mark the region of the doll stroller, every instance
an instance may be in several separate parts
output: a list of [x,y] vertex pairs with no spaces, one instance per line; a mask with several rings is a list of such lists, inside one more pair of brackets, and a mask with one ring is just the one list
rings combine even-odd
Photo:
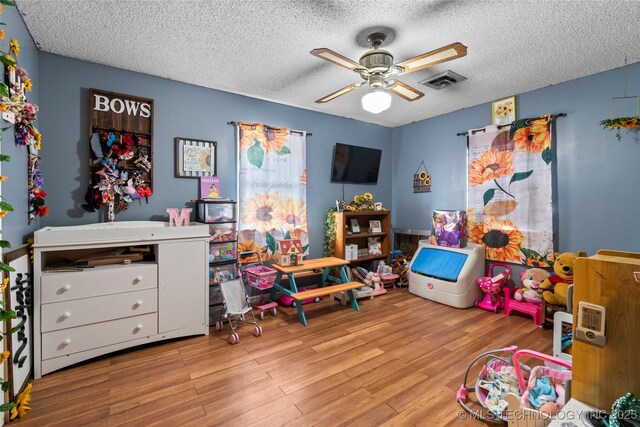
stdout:
[[[219,320],[216,323],[216,330],[223,330],[223,320],[227,319],[232,330],[228,340],[232,344],[239,342],[239,336],[235,329],[245,323],[250,323],[255,325],[253,334],[257,337],[262,335],[262,327],[258,323],[253,313],[251,305],[249,303],[244,284],[241,279],[235,279],[220,283],[221,292],[224,302],[224,309],[221,313]],[[251,320],[247,320],[247,312],[251,315]]]
[[[240,253],[241,260],[253,254],[257,254],[258,262],[248,263],[241,267],[242,277],[245,282],[252,287],[260,291],[268,290],[272,288],[276,279],[277,271],[274,269],[264,265],[260,253],[256,251],[246,251]],[[274,301],[271,301],[262,291],[260,294],[260,302],[253,307],[259,310],[259,318],[264,321],[264,313],[269,310],[273,316],[277,316],[277,308],[278,304]]]

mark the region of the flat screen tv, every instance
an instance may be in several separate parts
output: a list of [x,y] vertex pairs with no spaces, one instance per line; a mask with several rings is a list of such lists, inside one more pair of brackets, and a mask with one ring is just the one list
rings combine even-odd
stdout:
[[364,184],[377,184],[382,150],[358,146],[337,143],[334,149],[334,153],[332,165],[331,182],[341,183]]

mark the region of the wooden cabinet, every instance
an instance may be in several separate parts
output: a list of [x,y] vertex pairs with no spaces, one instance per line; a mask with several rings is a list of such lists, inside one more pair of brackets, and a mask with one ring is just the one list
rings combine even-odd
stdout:
[[[38,378],[50,372],[100,355],[150,342],[190,335],[208,334],[208,249],[209,231],[207,225],[197,224],[181,227],[169,227],[168,223],[147,221],[143,222],[127,222],[69,227],[49,227],[36,231],[34,249],[34,377]],[[78,260],[88,255],[143,245],[148,251],[144,261],[127,264],[104,265],[83,269],[71,267],[51,272],[48,267],[66,261]]]
[[[358,211],[356,212],[338,212],[334,213],[336,225],[336,236],[334,252],[334,256],[340,258],[349,260],[352,264],[358,264],[367,262],[383,260],[388,264],[390,263],[390,246],[391,236],[390,211]],[[357,259],[348,259],[346,251],[348,245],[357,245],[359,251],[367,250],[366,256],[364,253],[358,255]],[[370,248],[374,242],[379,242],[380,253],[371,253]],[[379,231],[372,228],[379,224]]]
[[[574,274],[573,313],[574,317],[572,350],[573,364],[572,397],[596,408],[610,408],[615,400],[629,391],[637,395],[640,391],[640,365],[637,360],[640,346],[640,253],[600,250],[596,255],[586,258],[579,258],[575,260]],[[582,301],[603,306],[606,310],[606,343],[603,347],[576,339],[577,316],[578,306]]]

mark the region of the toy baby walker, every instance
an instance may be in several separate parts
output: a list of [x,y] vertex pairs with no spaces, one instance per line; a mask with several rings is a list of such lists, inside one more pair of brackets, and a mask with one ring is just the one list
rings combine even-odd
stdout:
[[[481,300],[476,301],[475,306],[483,309],[497,313],[502,307],[502,302],[500,296],[501,288],[507,284],[511,277],[512,270],[508,265],[501,263],[491,263],[489,269],[489,276],[478,278],[478,284],[481,290],[485,293],[485,297]],[[504,271],[494,276],[493,271],[494,267],[503,267]]]

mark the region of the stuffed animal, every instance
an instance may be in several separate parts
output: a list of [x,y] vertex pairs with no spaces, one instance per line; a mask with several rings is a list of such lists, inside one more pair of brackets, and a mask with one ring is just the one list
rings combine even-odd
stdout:
[[381,275],[385,275],[392,274],[392,267],[387,265],[386,264],[382,259],[377,266],[377,270],[376,272]]
[[548,304],[566,306],[567,304],[567,292],[569,285],[573,283],[574,264],[576,257],[585,257],[588,255],[583,250],[576,253],[569,252],[561,253],[554,253],[555,262],[553,268],[555,274],[547,278],[539,285],[543,292],[543,298]]
[[518,301],[524,300],[530,302],[541,304],[542,300],[542,296],[540,288],[541,283],[551,275],[550,273],[540,268],[532,268],[520,272],[520,277],[523,287],[516,290],[513,297]]
[[400,285],[406,284],[408,276],[408,261],[406,256],[400,254],[395,257],[393,261],[393,266],[392,273],[399,276],[398,283]]

